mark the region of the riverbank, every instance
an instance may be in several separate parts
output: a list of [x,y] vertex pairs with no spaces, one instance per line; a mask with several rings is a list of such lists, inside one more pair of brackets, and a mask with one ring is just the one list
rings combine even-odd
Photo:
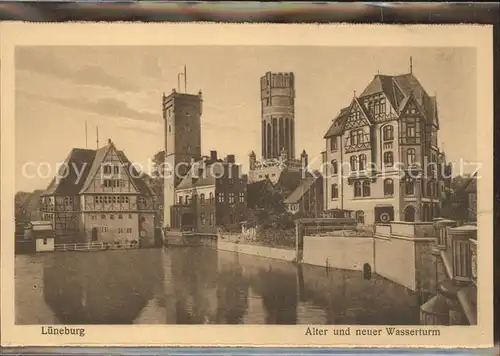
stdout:
[[432,235],[432,223],[416,223],[395,222],[387,225],[378,225],[373,233],[369,234],[350,231],[347,235],[339,231],[327,233],[298,236],[297,248],[273,247],[266,246],[254,241],[248,241],[242,236],[219,236],[217,243],[217,249],[241,254],[258,256],[287,261],[295,261],[303,265],[319,266],[344,270],[361,271],[369,278],[373,273],[414,291],[429,292],[434,290],[433,276],[434,270],[432,261],[431,248],[432,242],[436,239]]
[[282,248],[270,247],[256,244],[252,244],[226,241],[219,239],[217,242],[217,249],[219,250],[233,252],[241,254],[250,255],[286,261],[294,261],[296,257],[296,253],[294,248]]

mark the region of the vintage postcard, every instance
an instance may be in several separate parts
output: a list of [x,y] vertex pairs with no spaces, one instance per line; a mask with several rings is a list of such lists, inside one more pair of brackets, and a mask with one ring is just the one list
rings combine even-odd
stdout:
[[50,24],[2,23],[1,28],[1,321],[3,346],[128,346],[300,346],[485,347],[493,345],[493,199],[492,28],[487,26],[290,25],[210,24]]

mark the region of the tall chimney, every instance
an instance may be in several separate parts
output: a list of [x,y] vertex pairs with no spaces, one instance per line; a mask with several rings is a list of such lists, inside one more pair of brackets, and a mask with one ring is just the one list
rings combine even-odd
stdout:
[[210,150],[210,160],[214,162],[217,161],[217,151],[212,150],[211,152]]

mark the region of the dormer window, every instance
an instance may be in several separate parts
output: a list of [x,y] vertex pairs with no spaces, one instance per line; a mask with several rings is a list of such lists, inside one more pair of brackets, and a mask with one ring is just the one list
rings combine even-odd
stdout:
[[385,97],[380,97],[380,98],[375,100],[374,104],[374,108],[375,114],[384,114],[386,111],[386,104]]
[[109,164],[105,164],[107,165],[104,165],[103,170],[104,170],[104,174],[111,174],[112,170],[110,165]]

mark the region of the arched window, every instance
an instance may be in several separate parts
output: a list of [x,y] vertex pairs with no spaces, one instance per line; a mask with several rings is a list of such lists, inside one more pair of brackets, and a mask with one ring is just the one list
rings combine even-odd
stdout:
[[200,205],[204,205],[205,203],[205,194],[201,193],[203,194],[200,194]]
[[338,174],[338,165],[336,160],[332,160],[331,162],[332,166],[332,174],[334,175]]
[[394,186],[393,179],[392,179],[389,178],[384,180],[384,195],[386,196],[390,196],[394,195]]
[[336,184],[332,184],[331,187],[331,199],[337,199],[338,197],[338,185]]
[[356,181],[355,183],[354,181],[354,197],[361,197],[362,195],[361,187],[361,183],[360,181]]
[[363,186],[362,184],[363,192],[363,197],[371,196],[370,195],[370,184],[369,180],[365,180],[364,182],[363,180]]
[[358,160],[357,156],[351,156],[350,160],[351,170],[352,171],[357,171],[358,161]]
[[389,167],[393,166],[394,163],[393,152],[389,151],[388,152],[384,152],[384,165]]
[[414,222],[415,220],[415,209],[413,206],[409,206],[405,209],[404,214],[404,220],[407,222]]
[[361,154],[359,157],[359,170],[362,171],[366,169],[367,157],[365,154]]
[[383,127],[383,140],[386,141],[390,141],[394,139],[394,128],[392,125],[388,125]]
[[414,193],[414,186],[415,184],[413,180],[407,180],[405,184],[405,191],[406,195],[413,195]]
[[410,165],[414,164],[416,161],[416,154],[415,149],[411,148],[407,150],[407,164]]
[[185,198],[185,203],[186,205],[190,204],[190,199],[189,195],[186,195]]

